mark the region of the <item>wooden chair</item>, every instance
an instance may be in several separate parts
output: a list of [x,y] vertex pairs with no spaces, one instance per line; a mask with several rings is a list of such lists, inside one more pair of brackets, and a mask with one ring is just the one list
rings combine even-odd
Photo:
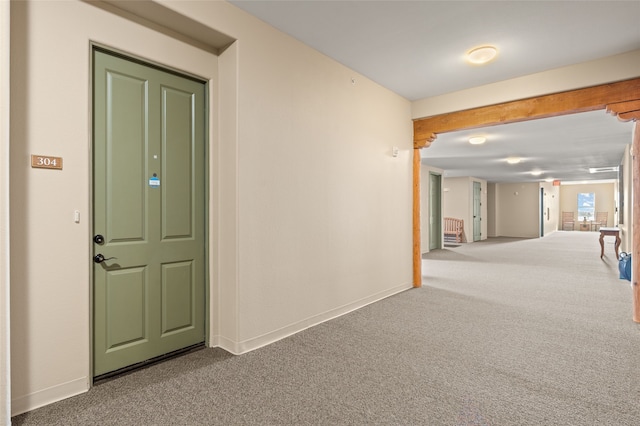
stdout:
[[562,212],[562,230],[566,231],[567,230],[574,230],[575,221],[574,216],[574,212]]
[[597,212],[596,214],[596,218],[592,223],[592,230],[597,231],[602,227],[607,227],[608,221],[608,212]]
[[452,242],[461,243],[463,239],[464,224],[462,219],[451,218],[446,216],[444,219],[444,242]]

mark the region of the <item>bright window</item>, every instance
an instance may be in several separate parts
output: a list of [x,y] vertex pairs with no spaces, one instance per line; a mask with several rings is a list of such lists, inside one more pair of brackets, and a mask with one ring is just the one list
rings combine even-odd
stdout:
[[583,221],[586,217],[586,221],[590,221],[595,220],[595,193],[578,193],[578,203],[577,207],[578,213],[578,221]]

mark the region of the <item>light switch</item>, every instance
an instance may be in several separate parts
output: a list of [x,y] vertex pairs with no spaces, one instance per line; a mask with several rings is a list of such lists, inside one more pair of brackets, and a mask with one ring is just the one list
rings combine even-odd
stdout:
[[75,210],[74,213],[74,222],[76,223],[80,223],[80,212],[79,210]]

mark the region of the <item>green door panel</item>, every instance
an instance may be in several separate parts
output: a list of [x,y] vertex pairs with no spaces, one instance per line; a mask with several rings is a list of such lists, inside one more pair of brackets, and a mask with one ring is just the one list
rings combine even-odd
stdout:
[[164,264],[162,267],[162,334],[164,335],[189,328],[195,327],[195,284],[195,278],[193,268],[193,262],[179,262],[172,264]]
[[164,163],[164,171],[165,183],[163,187],[163,238],[191,238],[193,234],[194,207],[193,202],[195,185],[192,167],[194,159],[194,137],[191,124],[192,116],[193,94],[168,87],[162,87],[163,126],[162,130],[163,158],[172,160]]
[[205,303],[205,204],[205,119],[206,87],[201,82],[96,50],[94,54],[94,127],[93,190],[94,234],[102,234],[106,242],[94,245],[94,254],[101,253],[108,260],[94,264],[94,348],[94,377],[125,367],[204,341]]
[[439,249],[441,248],[442,234],[441,225],[442,221],[441,216],[441,176],[430,172],[429,189],[429,250]]
[[481,222],[481,186],[480,182],[474,181],[473,184],[473,241],[480,241],[482,237],[481,232],[482,227]]
[[122,270],[108,271],[104,288],[105,292],[104,315],[111,320],[106,324],[106,351],[112,351],[123,345],[130,345],[146,341],[148,334],[148,327],[146,303],[147,297],[147,284],[145,268],[131,268]]
[[106,103],[106,124],[109,128],[104,147],[106,166],[106,205],[107,233],[111,241],[144,239],[145,201],[145,189],[143,183],[144,171],[144,160],[148,129],[146,103],[148,96],[146,80],[113,72],[107,72]]

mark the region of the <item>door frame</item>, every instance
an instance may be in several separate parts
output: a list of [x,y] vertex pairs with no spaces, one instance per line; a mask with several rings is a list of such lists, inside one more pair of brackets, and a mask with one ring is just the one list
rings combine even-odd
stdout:
[[[512,101],[427,117],[414,120],[413,201],[414,248],[413,257],[413,269],[414,287],[421,287],[422,275],[421,271],[420,236],[419,210],[420,178],[420,149],[429,147],[440,133],[491,126],[598,110],[604,110],[622,121],[635,121],[634,137],[632,142],[633,156],[633,183],[632,192],[634,200],[640,200],[640,111],[638,107],[640,100],[640,77],[621,81]],[[633,226],[632,246],[633,256],[632,275],[633,297],[633,320],[640,323],[640,260],[640,203],[638,208],[633,208],[633,222],[639,225]]]
[[[428,190],[429,196],[429,209],[428,213],[429,217],[429,250],[436,249],[443,249],[442,212],[443,212],[442,203],[442,174],[431,171],[429,173],[429,186]],[[436,217],[432,217],[433,208],[431,196],[434,192],[437,194],[437,200],[438,208]],[[431,242],[433,239],[432,233],[436,227],[438,232],[438,239],[435,247],[431,247]],[[432,185],[433,177],[437,178],[437,187],[435,191]],[[435,218],[437,221],[437,226],[433,225],[436,223]]]
[[545,212],[545,198],[544,200],[545,193],[545,189],[541,187],[540,190],[540,209],[539,214],[540,218],[540,237],[544,237],[544,220],[546,215]]
[[[210,273],[210,200],[211,196],[210,173],[210,153],[211,145],[210,134],[211,116],[210,93],[211,89],[209,79],[163,64],[158,63],[141,58],[119,49],[98,42],[90,41],[89,46],[89,81],[90,81],[88,106],[89,110],[89,156],[88,163],[89,183],[88,230],[89,240],[93,238],[94,225],[93,220],[94,214],[93,189],[94,181],[93,177],[94,161],[94,121],[93,117],[94,63],[93,57],[96,49],[137,63],[201,82],[205,87],[205,107],[204,150],[205,154],[204,175],[205,182],[204,189],[205,193],[204,208],[204,246],[205,270],[204,295],[205,299],[204,314],[205,347],[210,347],[210,327],[211,309],[210,296],[211,292]],[[89,279],[89,372],[94,370],[94,353],[93,349],[94,329],[94,264],[92,256],[93,250],[93,241],[88,241],[89,253],[88,261]],[[90,374],[89,386],[93,387],[94,379],[93,374]]]
[[[482,183],[476,180],[472,180],[472,223],[473,224],[472,228],[473,240],[474,242],[482,240]],[[476,201],[477,203],[477,213],[476,210]]]

